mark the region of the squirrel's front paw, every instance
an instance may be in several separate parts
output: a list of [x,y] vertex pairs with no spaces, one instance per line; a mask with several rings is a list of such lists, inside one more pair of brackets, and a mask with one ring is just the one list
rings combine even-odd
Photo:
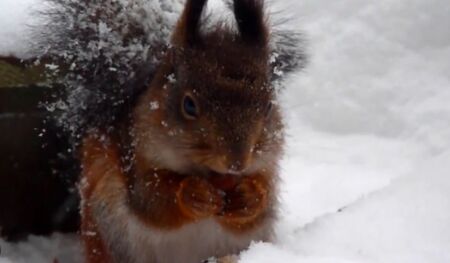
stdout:
[[223,212],[223,219],[228,222],[234,224],[246,224],[257,218],[261,213],[265,211],[268,204],[268,193],[266,184],[257,178],[244,178],[236,187],[233,191],[227,193],[225,200],[225,206]]
[[210,216],[218,213],[222,210],[223,206],[223,195],[220,190],[216,189],[208,182],[204,179],[192,176],[183,180],[177,193],[177,201],[182,211],[188,216],[195,219],[198,219]]

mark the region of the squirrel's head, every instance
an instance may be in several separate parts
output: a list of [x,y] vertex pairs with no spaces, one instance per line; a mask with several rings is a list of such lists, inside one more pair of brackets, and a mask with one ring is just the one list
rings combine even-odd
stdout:
[[223,174],[243,174],[266,169],[273,169],[280,154],[283,137],[281,117],[276,102],[276,93],[270,82],[269,53],[269,30],[266,24],[263,2],[259,0],[234,0],[233,10],[237,23],[237,31],[221,23],[204,33],[200,32],[201,18],[206,0],[187,0],[186,6],[174,32],[172,40],[172,46],[150,86],[141,98],[134,113],[134,135],[137,161],[143,163],[147,162],[154,166],[184,173],[196,171],[211,171]]

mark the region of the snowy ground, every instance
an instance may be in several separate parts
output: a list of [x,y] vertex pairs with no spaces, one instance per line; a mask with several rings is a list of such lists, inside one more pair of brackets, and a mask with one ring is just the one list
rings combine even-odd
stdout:
[[[283,98],[288,126],[288,150],[282,166],[282,215],[277,227],[277,241],[273,244],[255,244],[241,255],[243,263],[288,262],[316,263],[365,262],[436,262],[450,262],[450,5],[448,0],[382,0],[376,1],[280,0],[280,5],[294,13],[297,25],[302,28],[309,40],[310,66],[302,73],[292,77]],[[4,258],[0,262],[50,262],[56,257],[62,262],[78,262],[76,237],[56,235],[49,240],[33,236],[27,243],[10,244],[0,241]],[[30,0],[11,1],[1,0],[0,5],[0,51],[9,49],[5,40],[11,32],[4,26],[9,24],[2,16],[13,4],[20,11],[23,1],[30,4]],[[13,18],[21,19],[22,15],[18,11]]]

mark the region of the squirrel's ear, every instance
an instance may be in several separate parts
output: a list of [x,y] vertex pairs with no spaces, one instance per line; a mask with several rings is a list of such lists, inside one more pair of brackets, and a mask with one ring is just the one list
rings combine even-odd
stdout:
[[178,47],[192,46],[200,42],[200,35],[199,31],[200,25],[200,20],[207,0],[187,0],[185,5],[184,10],[177,24],[176,28],[172,37],[172,44]]
[[256,44],[264,46],[267,45],[269,35],[268,30],[265,19],[264,10],[264,0],[233,0],[234,8],[234,12],[240,34],[244,41],[252,44]]

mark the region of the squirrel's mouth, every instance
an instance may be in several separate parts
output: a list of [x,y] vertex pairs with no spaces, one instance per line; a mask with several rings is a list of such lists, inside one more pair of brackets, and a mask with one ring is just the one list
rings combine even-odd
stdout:
[[207,167],[213,174],[226,175],[241,175],[245,174],[245,171],[238,171],[230,169],[219,169],[212,167]]
[[230,164],[225,161],[223,161],[223,158],[219,158],[218,160],[210,161],[204,164],[207,169],[214,173],[222,175],[245,175],[248,171],[250,166],[250,162],[248,162],[243,164],[239,162],[235,162]]
[[250,151],[242,152],[228,152],[225,154],[222,152],[215,152],[211,148],[207,149],[196,149],[195,153],[192,150],[185,156],[193,162],[194,166],[203,167],[204,172],[205,171],[223,175],[243,175],[248,173],[251,169],[254,161],[254,157]]

